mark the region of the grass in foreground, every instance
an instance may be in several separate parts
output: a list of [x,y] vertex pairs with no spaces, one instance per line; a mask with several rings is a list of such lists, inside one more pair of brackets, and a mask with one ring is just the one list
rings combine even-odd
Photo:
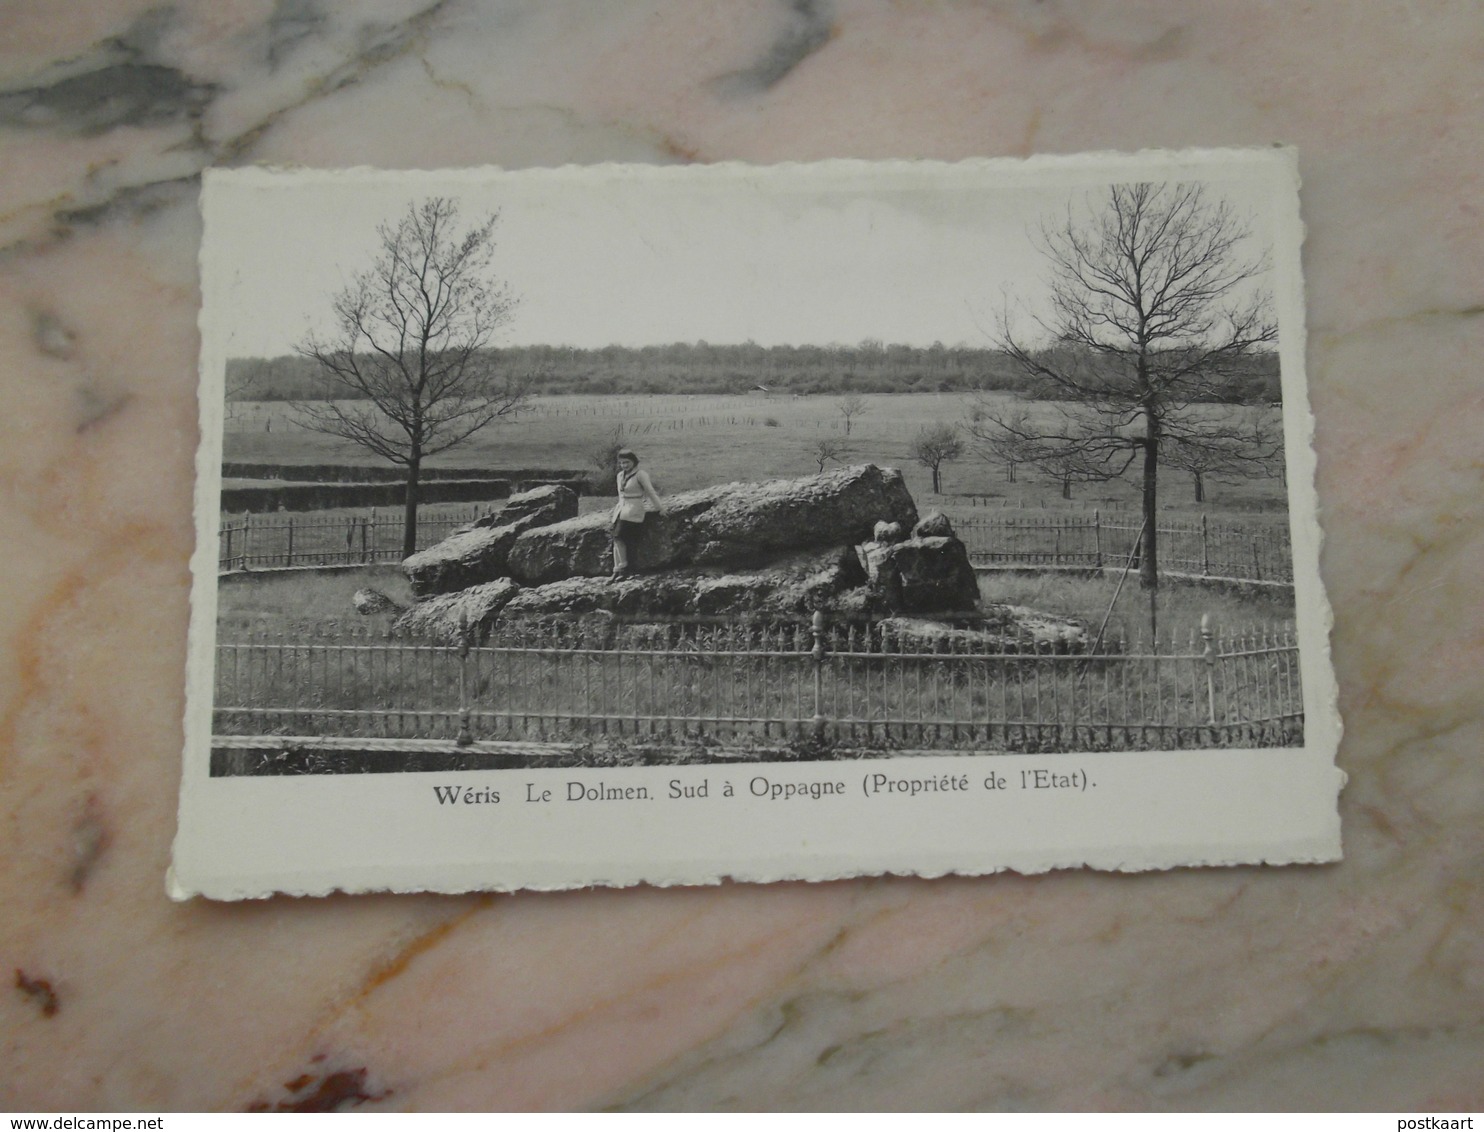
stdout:
[[218,635],[253,629],[288,631],[295,626],[312,624],[328,632],[337,627],[360,632],[386,624],[385,617],[362,617],[355,612],[351,599],[358,588],[375,588],[405,606],[413,601],[409,585],[398,566],[372,566],[340,571],[308,571],[237,574],[218,580]]
[[[1109,631],[1125,637],[1149,637],[1149,593],[1140,589],[1136,574],[1131,572],[1118,591],[1118,575],[1062,572],[999,571],[980,575],[978,584],[982,601],[1020,605],[1086,621],[1096,630],[1113,603]],[[1291,622],[1295,615],[1293,590],[1279,587],[1235,587],[1167,580],[1157,592],[1155,601],[1160,638],[1172,635],[1183,638],[1199,630],[1202,614],[1210,614],[1212,631],[1218,636],[1237,635],[1250,627],[1273,628]]]

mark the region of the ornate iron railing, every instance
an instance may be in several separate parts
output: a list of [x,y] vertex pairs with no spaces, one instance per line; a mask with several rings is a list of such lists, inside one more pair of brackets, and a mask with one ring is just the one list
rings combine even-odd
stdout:
[[470,631],[452,644],[341,630],[251,633],[217,643],[215,731],[224,735],[296,735],[445,740],[462,744],[481,739],[590,740],[754,746],[806,743],[866,748],[1050,751],[1301,745],[1304,719],[1297,642],[1288,627],[1218,635],[1210,628],[1152,642],[1111,633],[1090,653],[1087,639],[985,634],[919,622],[829,622],[818,614],[811,622],[754,624],[701,619],[629,622],[605,616],[503,622],[482,640]]

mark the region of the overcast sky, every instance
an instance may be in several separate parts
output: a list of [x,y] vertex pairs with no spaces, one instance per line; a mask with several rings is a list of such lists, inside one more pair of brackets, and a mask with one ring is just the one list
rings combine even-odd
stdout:
[[[1042,262],[1029,235],[1044,217],[1059,215],[1110,176],[1109,170],[1059,169],[1052,175],[1001,165],[846,167],[829,181],[773,169],[609,167],[605,170],[471,171],[448,173],[269,174],[254,170],[210,174],[206,198],[207,300],[218,349],[226,358],[287,354],[311,329],[330,332],[330,301],[376,254],[375,227],[400,217],[410,202],[437,194],[456,198],[466,222],[498,210],[496,273],[521,300],[498,344],[640,345],[675,342],[790,344],[855,343],[871,337],[887,343],[988,345],[1005,295],[1034,312],[1042,303]],[[1267,203],[1274,179],[1243,167],[1219,169],[1214,190],[1251,217],[1257,240],[1269,240]]]

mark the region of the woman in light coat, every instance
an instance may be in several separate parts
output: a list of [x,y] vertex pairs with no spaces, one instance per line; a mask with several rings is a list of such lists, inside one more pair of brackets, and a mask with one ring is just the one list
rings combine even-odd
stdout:
[[646,471],[638,467],[639,459],[633,451],[625,448],[617,452],[617,475],[618,501],[613,513],[612,533],[613,539],[613,556],[612,577],[617,578],[629,573],[630,551],[642,530],[646,514],[659,509],[660,499]]

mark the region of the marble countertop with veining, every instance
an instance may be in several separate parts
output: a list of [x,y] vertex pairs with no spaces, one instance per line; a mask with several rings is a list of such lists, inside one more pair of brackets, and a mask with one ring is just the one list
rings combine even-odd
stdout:
[[[548,0],[85,0],[15,0],[0,9],[0,515],[6,599],[0,610],[0,794],[4,815],[0,934],[0,1108],[227,1109],[286,1103],[399,1108],[1479,1108],[1484,1101],[1484,588],[1481,196],[1484,18],[1474,4],[1419,1],[1364,4],[814,0],[555,2]],[[1272,142],[1298,145],[1304,179],[1310,380],[1344,735],[1344,863],[1327,867],[1053,875],[456,898],[399,896],[172,904],[164,894],[179,776],[196,418],[198,175],[207,164],[438,166],[997,155]]]

